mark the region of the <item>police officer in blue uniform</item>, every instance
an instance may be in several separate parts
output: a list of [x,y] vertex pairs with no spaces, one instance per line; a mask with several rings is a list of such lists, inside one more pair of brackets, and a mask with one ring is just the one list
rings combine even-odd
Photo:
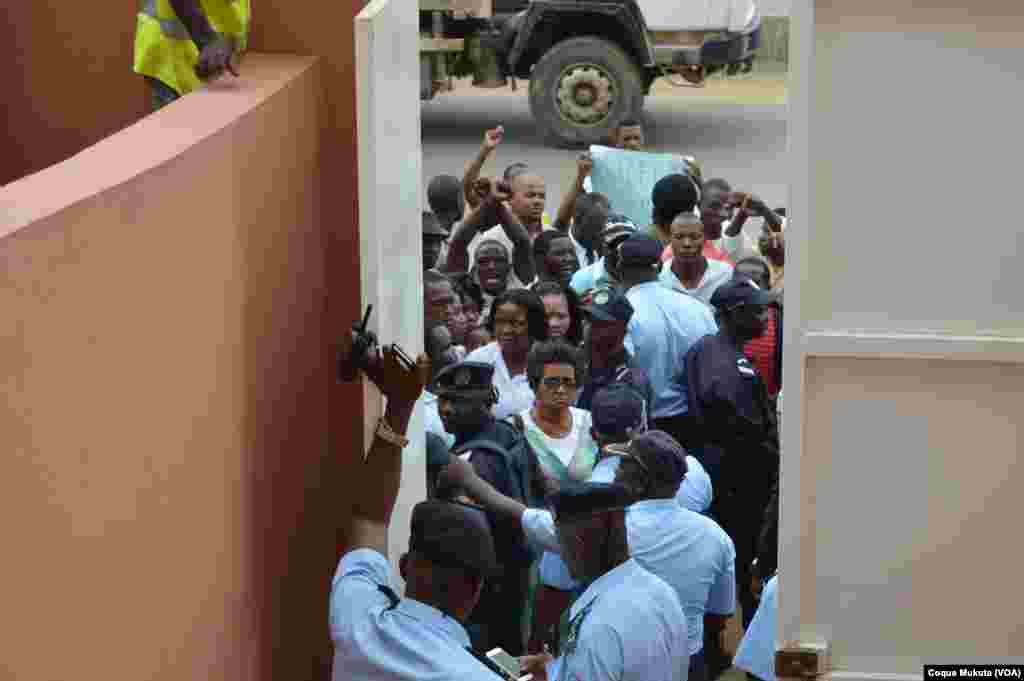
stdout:
[[[530,506],[541,505],[544,496],[541,473],[522,433],[509,423],[492,417],[491,409],[499,398],[492,382],[494,367],[490,364],[475,362],[460,362],[439,372],[430,389],[438,398],[438,412],[446,431],[455,436],[452,453],[466,458],[479,476],[504,494]],[[475,649],[487,651],[498,646],[516,657],[525,651],[524,623],[529,587],[530,566],[539,554],[529,547],[518,523],[489,514],[501,572],[485,586],[478,605],[467,623]]]
[[438,500],[423,501],[413,509],[409,551],[400,558],[400,569],[406,584],[406,598],[399,598],[391,587],[391,570],[386,557],[387,531],[400,483],[402,450],[408,442],[404,435],[411,415],[429,373],[429,361],[422,354],[414,366],[389,348],[364,371],[387,398],[387,406],[366,457],[354,459],[352,474],[359,480],[353,485],[349,550],[342,556],[333,579],[330,600],[330,631],[335,650],[332,678],[338,681],[417,681],[428,678],[474,681],[499,679],[485,657],[473,652],[463,623],[475,607],[487,578],[499,569],[492,536],[484,512],[469,506]]
[[645,409],[649,413],[653,406],[654,398],[651,382],[645,371],[636,365],[625,345],[628,325],[633,315],[634,309],[624,293],[612,287],[598,288],[592,295],[590,304],[582,308],[589,318],[590,323],[585,346],[588,354],[588,381],[577,398],[576,407],[590,411],[593,397],[601,389],[616,382],[631,385],[645,400]]
[[667,583],[644,568],[629,554],[625,514],[634,494],[622,484],[576,483],[562,488],[551,500],[561,552],[573,577],[587,586],[570,609],[568,633],[557,660],[548,654],[522,658],[522,671],[550,681],[589,681],[593,679],[615,679],[621,681],[686,681],[688,676],[687,631],[685,616],[675,591]]
[[[742,349],[746,343],[764,333],[769,308],[776,297],[745,276],[737,275],[716,290],[710,301],[715,310],[720,332],[702,338],[688,352],[685,360],[690,410],[703,447],[698,454],[711,477],[716,493],[710,512],[732,539],[735,545],[737,589],[743,611],[744,627],[748,625],[757,606],[751,585],[751,565],[755,555],[758,533],[779,464],[779,445],[776,418],[764,382]],[[712,678],[720,671],[708,660]]]

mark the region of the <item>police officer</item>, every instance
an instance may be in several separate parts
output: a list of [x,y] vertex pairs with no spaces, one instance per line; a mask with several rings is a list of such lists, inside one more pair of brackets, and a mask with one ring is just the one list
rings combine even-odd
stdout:
[[628,323],[633,315],[633,307],[624,294],[613,288],[602,288],[593,293],[590,304],[582,309],[590,321],[585,347],[588,355],[589,380],[578,396],[576,404],[579,409],[590,410],[594,395],[603,387],[616,383],[625,383],[633,387],[645,400],[645,410],[650,410],[654,400],[653,389],[645,371],[633,365],[632,358],[625,346]]
[[688,678],[687,633],[686,620],[675,591],[661,579],[642,567],[630,554],[627,538],[625,512],[633,493],[618,484],[580,483],[564,487],[552,498],[552,505],[561,551],[574,578],[588,586],[570,609],[568,633],[558,659],[546,654],[522,658],[522,672],[533,673],[538,680],[567,681],[611,678],[623,681],[684,681]]
[[738,589],[744,616],[744,626],[748,625],[756,604],[751,587],[750,565],[754,557],[758,532],[779,463],[778,435],[775,416],[763,381],[741,348],[748,342],[764,333],[768,307],[774,300],[773,294],[760,288],[752,279],[738,275],[718,289],[710,300],[716,311],[720,332],[700,339],[686,355],[686,371],[690,408],[703,444],[703,463],[711,475],[717,493],[710,512],[735,542]]
[[683,361],[686,353],[699,338],[718,331],[711,311],[708,306],[687,295],[682,295],[661,285],[658,280],[662,248],[654,238],[641,234],[634,234],[625,240],[619,248],[619,270],[626,295],[634,311],[627,327],[626,346],[633,355],[635,364],[645,370],[653,386],[654,400],[650,413],[652,426],[668,433],[683,446],[692,447],[695,433],[685,384],[681,379],[685,369]]
[[[599,391],[594,397],[591,408],[592,424],[592,436],[602,450],[590,480],[594,482],[613,482],[620,458],[608,450],[611,445],[627,443],[647,431],[647,410],[643,396],[628,383],[614,383]],[[696,458],[688,454],[685,456],[686,474],[675,497],[680,506],[696,513],[704,513],[710,506],[713,496],[713,490],[710,477]]]
[[[492,383],[494,367],[486,363],[460,362],[440,372],[431,387],[431,392],[437,396],[438,413],[445,430],[456,437],[451,451],[468,462],[479,476],[505,495],[525,504],[538,504],[545,494],[541,486],[541,474],[522,433],[509,423],[493,418],[491,409],[499,397]],[[538,555],[529,548],[517,521],[490,515],[497,553],[503,571],[496,578],[488,581],[477,607],[468,622],[468,628],[476,649],[485,651],[499,646],[514,656],[524,652],[524,624],[529,587],[529,568]]]
[[[685,453],[671,437],[661,431],[651,431],[633,439],[626,445],[609,445],[605,450],[620,460],[615,467],[615,482],[630,490],[625,519],[630,553],[642,567],[663,580],[671,587],[683,610],[689,635],[685,648],[689,675],[703,680],[705,671],[703,653],[705,631],[712,637],[719,637],[735,608],[734,548],[727,534],[711,519],[681,507],[676,496],[686,474]],[[461,462],[453,462],[442,474],[442,479],[455,481],[482,505],[504,516],[518,518],[530,540],[547,550],[559,551],[575,578],[587,585],[573,570],[556,512],[527,508],[498,494],[476,476]],[[607,392],[626,396],[627,390],[618,387],[599,393],[598,402],[603,402]],[[602,472],[596,469],[590,483],[600,477]],[[585,593],[575,601],[582,602]],[[558,651],[566,651],[564,643]]]
[[332,583],[330,601],[330,631],[334,647],[333,679],[350,681],[407,680],[438,678],[468,681],[496,678],[485,661],[469,649],[470,641],[463,624],[476,604],[486,578],[498,570],[497,558],[485,514],[471,507],[437,500],[422,502],[413,509],[409,551],[400,558],[400,570],[406,584],[406,598],[399,598],[390,587],[391,571],[386,557],[388,528],[399,487],[402,451],[407,443],[404,433],[430,367],[424,355],[413,368],[390,350],[385,350],[382,357],[365,371],[387,398],[387,405],[367,456],[354,464],[359,483],[353,485],[349,549],[341,558]]
[[570,281],[570,287],[582,298],[589,300],[593,291],[600,288],[617,286],[619,281],[618,267],[618,248],[625,239],[638,231],[636,225],[625,216],[617,213],[609,216],[598,240],[601,256],[597,261],[577,271]]

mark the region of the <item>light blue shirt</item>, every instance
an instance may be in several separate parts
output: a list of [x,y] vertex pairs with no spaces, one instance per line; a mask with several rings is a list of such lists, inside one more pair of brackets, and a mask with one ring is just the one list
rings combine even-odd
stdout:
[[646,371],[651,382],[654,394],[654,403],[651,413],[653,419],[679,415],[688,412],[688,401],[685,377],[685,354],[695,342],[706,335],[716,334],[718,329],[710,308],[692,297],[669,289],[655,280],[631,287],[626,295],[635,311],[628,324],[625,345],[635,364]]
[[689,658],[682,653],[687,639],[687,629],[682,609],[673,589],[661,579],[642,568],[637,561],[631,559],[596,579],[574,603],[570,611],[570,629],[578,620],[578,630],[575,645],[559,658],[557,681],[687,681]]
[[368,681],[389,680],[418,681],[431,678],[464,681],[476,681],[493,677],[493,673],[466,650],[470,643],[468,634],[460,623],[431,606],[405,597],[392,609],[390,599],[377,587],[390,585],[390,567],[384,556],[372,549],[357,549],[346,554],[341,558],[332,583],[330,602],[330,631],[335,650],[332,674],[333,681]]
[[[639,501],[628,508],[626,515],[626,524],[630,554],[645,568],[662,579],[672,587],[684,611],[689,632],[688,651],[692,656],[703,648],[703,618],[705,613],[728,614],[735,612],[735,551],[732,541],[717,523],[707,517],[680,507],[675,498]],[[560,551],[555,523],[550,512],[537,509],[527,509],[523,514],[521,522],[525,533],[530,541],[550,551]]]
[[777,576],[773,576],[764,587],[759,606],[737,650],[734,660],[735,666],[756,676],[764,681],[776,681],[774,662],[776,647],[777,585]]
[[574,273],[570,281],[570,287],[576,293],[581,296],[593,289],[607,285],[610,281],[604,265],[604,257],[598,259],[595,263],[583,267]]

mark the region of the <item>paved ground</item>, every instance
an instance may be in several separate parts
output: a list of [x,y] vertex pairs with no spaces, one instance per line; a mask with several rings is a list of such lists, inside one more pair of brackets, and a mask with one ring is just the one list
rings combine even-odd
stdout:
[[[774,207],[786,205],[788,176],[785,160],[787,125],[785,71],[779,64],[760,64],[758,72],[740,80],[711,79],[704,88],[678,87],[659,81],[647,101],[644,115],[649,141],[655,149],[693,155],[703,163],[707,177],[724,176],[738,189],[754,191]],[[548,211],[553,214],[563,190],[573,178],[575,152],[542,146],[529,113],[525,82],[519,84],[518,91],[473,89],[467,81],[458,81],[454,92],[443,94],[422,106],[424,186],[429,177],[441,173],[461,174],[466,162],[477,151],[484,130],[500,123],[506,127],[506,139],[484,171],[495,175],[513,161],[525,161],[539,169],[549,183]]]

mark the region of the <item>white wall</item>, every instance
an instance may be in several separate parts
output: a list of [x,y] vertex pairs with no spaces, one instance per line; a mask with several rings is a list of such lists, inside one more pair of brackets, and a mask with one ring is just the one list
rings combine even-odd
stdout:
[[[423,325],[422,313],[421,166],[418,34],[418,14],[415,0],[373,0],[355,19],[359,161],[359,198],[361,258],[361,278],[364,304],[374,304],[370,328],[377,332],[382,343],[398,342],[411,356],[422,351]],[[407,549],[411,508],[426,495],[424,433],[421,409],[417,408],[408,430],[409,445],[403,452],[402,485],[389,534],[389,558],[394,562]],[[367,427],[374,425],[380,413],[380,398],[372,387],[367,389]]]
[[792,9],[792,0],[759,0],[758,4],[762,16],[779,17],[788,17]]
[[1016,259],[1024,240],[1017,215],[1019,159],[1024,147],[1018,128],[1024,97],[1024,51],[1018,46],[1024,20],[1016,2],[960,4],[906,0],[795,0],[793,12],[790,77],[792,187],[786,301],[786,426],[783,448],[779,641],[822,638],[832,640],[838,676],[851,678],[921,676],[923,663],[995,662],[1024,654],[1023,595],[1015,575],[1024,555],[1020,542],[1018,489],[1024,481],[1020,406],[1024,385],[1024,274]]

